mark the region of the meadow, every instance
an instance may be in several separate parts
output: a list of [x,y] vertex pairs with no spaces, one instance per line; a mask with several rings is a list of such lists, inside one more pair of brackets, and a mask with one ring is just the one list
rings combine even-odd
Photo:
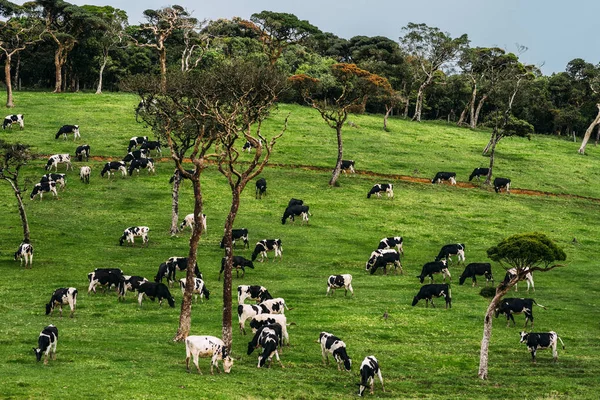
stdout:
[[[355,398],[358,387],[358,367],[367,354],[378,357],[387,392],[376,381],[374,397],[381,398],[597,398],[600,363],[597,257],[600,187],[594,171],[600,152],[590,144],[587,157],[576,155],[577,144],[552,137],[504,140],[498,147],[496,175],[510,177],[517,188],[549,192],[542,196],[496,194],[487,187],[452,187],[395,180],[395,199],[365,198],[370,187],[396,175],[430,178],[439,170],[455,170],[458,181],[466,181],[472,168],[488,165],[481,152],[490,136],[484,131],[472,131],[437,122],[418,124],[392,118],[389,133],[381,130],[382,116],[351,116],[358,128],[345,127],[345,159],[354,159],[360,174],[340,177],[338,188],[327,185],[335,157],[335,135],[314,110],[282,104],[264,127],[265,132],[279,132],[283,118],[290,112],[289,129],[276,146],[271,163],[262,174],[268,182],[267,197],[256,201],[252,184],[245,190],[235,226],[249,228],[251,250],[238,247],[235,253],[249,258],[255,241],[266,238],[282,238],[283,260],[261,262],[232,283],[265,285],[274,296],[286,298],[291,344],[281,355],[285,370],[275,362],[270,369],[256,369],[257,354],[245,355],[250,335],[241,336],[234,317],[233,355],[236,360],[231,374],[209,375],[209,359],[200,359],[203,375],[185,372],[185,345],[171,341],[177,329],[181,291],[174,287],[175,309],[145,300],[141,310],[132,294],[119,304],[114,292],[87,295],[87,273],[96,268],[114,267],[152,280],[161,262],[172,256],[186,256],[189,233],[169,236],[171,160],[159,161],[156,173],[108,180],[99,176],[103,161],[75,162],[75,172],[68,171],[67,188],[56,201],[46,194],[43,201],[25,199],[35,251],[33,268],[25,270],[11,257],[23,237],[15,202],[8,185],[0,185],[0,293],[1,301],[0,348],[1,398],[216,398],[291,398],[306,399]],[[420,287],[417,276],[423,264],[433,259],[444,243],[466,243],[466,262],[487,262],[486,249],[512,234],[540,230],[556,241],[567,253],[566,267],[534,276],[536,291],[528,295],[549,309],[534,308],[535,331],[557,331],[568,348],[559,350],[559,363],[552,363],[550,351],[541,351],[534,366],[525,346],[518,343],[525,317],[516,315],[517,324],[507,328],[503,316],[495,320],[491,345],[489,381],[476,378],[484,315],[488,303],[471,284],[457,285],[463,266],[452,264],[452,309],[445,310],[441,298],[436,309],[410,303]],[[34,152],[43,155],[67,152],[73,154],[77,144],[90,143],[93,156],[121,159],[130,137],[153,134],[134,119],[135,96],[124,94],[74,94],[18,93],[16,113],[25,113],[25,129],[0,132],[0,138],[31,144]],[[212,296],[193,306],[192,334],[221,336],[222,282],[217,281],[222,250],[218,247],[230,200],[227,182],[213,166],[204,170],[203,187],[209,231],[199,240],[198,262]],[[363,265],[382,237],[397,235],[405,237],[404,274],[368,275]],[[344,340],[353,363],[352,373],[337,371],[334,361],[323,367],[318,340],[320,331],[331,332]],[[44,307],[55,288],[74,286],[80,291],[74,319],[44,316]],[[36,362],[33,352],[40,330],[51,322],[60,329],[57,358],[46,366]],[[308,225],[281,223],[281,216],[290,197],[303,199],[313,214]],[[352,273],[355,296],[325,296],[328,275]],[[124,228],[135,225],[150,226],[149,247],[117,245]],[[44,173],[45,157],[39,157],[22,170],[29,187]],[[80,124],[81,141],[53,139],[62,124]],[[193,198],[189,182],[182,184],[181,218],[192,210]],[[77,168],[82,165],[92,166],[91,184],[80,183]],[[492,266],[497,283],[505,276],[501,265]],[[524,283],[510,297],[526,296]],[[591,197],[586,199],[553,194]]]

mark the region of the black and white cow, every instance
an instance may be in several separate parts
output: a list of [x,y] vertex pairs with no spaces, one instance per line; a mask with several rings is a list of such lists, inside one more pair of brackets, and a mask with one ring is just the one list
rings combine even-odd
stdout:
[[34,200],[35,197],[39,195],[41,201],[43,198],[43,193],[47,193],[49,192],[57,199],[59,199],[58,194],[56,188],[56,182],[52,181],[42,183],[38,183],[34,186],[30,195],[30,200]]
[[[202,302],[205,296],[207,300],[209,300],[210,292],[206,286],[204,281],[199,278],[194,278],[194,287],[192,293],[196,302],[197,302],[199,295]],[[179,279],[181,291],[182,291],[182,295],[185,294],[186,278]]]
[[143,143],[148,141],[148,137],[146,136],[135,136],[137,137],[132,137],[129,142],[129,144],[127,150],[128,153],[132,151],[133,148],[137,148],[138,145],[142,145]]
[[304,200],[299,199],[291,198],[289,202],[287,207],[295,206],[296,205],[300,205],[300,206],[304,204],[303,201]]
[[481,176],[487,176],[489,172],[489,168],[475,168],[471,174],[469,178],[469,181],[473,181],[471,180],[476,177],[478,180],[479,181]]
[[266,329],[270,329],[274,330],[277,335],[277,344],[280,349],[283,345],[283,327],[278,323],[274,323],[270,324],[261,324],[255,331],[253,330],[254,334],[253,338],[248,344],[247,351],[247,355],[251,355],[255,349],[261,347],[260,341],[259,340],[263,331]]
[[238,297],[238,305],[243,304],[246,299],[254,300],[258,303],[262,302],[266,300],[273,299],[267,288],[263,286],[255,285],[240,285],[237,287]]
[[150,151],[155,150],[162,155],[161,145],[159,141],[147,141],[143,143],[142,142],[140,149],[142,150],[146,150],[148,155],[152,152]]
[[237,309],[238,315],[238,320],[240,328],[241,333],[245,335],[246,334],[245,329],[245,321],[249,319],[253,318],[258,315],[265,314],[270,314],[270,310],[264,305],[259,304],[257,305],[239,304]]
[[186,347],[186,367],[188,372],[190,372],[189,363],[191,357],[193,356],[193,361],[199,374],[202,374],[198,365],[198,357],[211,357],[211,375],[214,375],[213,368],[215,365],[219,374],[220,372],[218,360],[222,360],[224,373],[230,373],[233,364],[233,360],[228,353],[227,348],[222,340],[213,336],[202,336],[190,335],[185,339]]
[[51,317],[56,306],[60,307],[59,308],[60,317],[62,318],[62,305],[69,305],[71,311],[70,313],[70,317],[73,318],[75,310],[78,291],[73,286],[68,288],[60,288],[55,290],[52,295],[50,302],[46,304],[46,315],[50,314]]
[[46,183],[52,181],[53,181],[60,185],[59,187],[60,189],[64,189],[66,185],[66,174],[50,173],[42,176],[39,183]]
[[268,258],[267,253],[268,252],[273,250],[275,254],[273,260],[273,262],[278,255],[280,258],[280,262],[282,259],[282,243],[280,239],[264,239],[258,242],[257,242],[254,250],[252,254],[251,260],[255,261],[258,255],[261,254],[261,258],[260,262],[263,262],[265,258]]
[[456,179],[455,181],[456,173],[454,172],[437,172],[435,176],[432,180],[431,183],[433,184],[437,183],[441,183],[443,181],[449,181],[451,185],[456,185]]
[[467,278],[472,278],[472,285],[473,287],[477,285],[476,275],[485,276],[486,280],[486,288],[490,280],[493,286],[494,281],[493,277],[490,263],[469,263],[466,267],[459,279],[459,285],[463,285]]
[[287,319],[285,315],[281,314],[261,314],[253,317],[250,322],[250,326],[254,334],[262,326],[267,325],[271,325],[276,323],[281,326],[282,344],[290,344],[288,331],[287,330]]
[[58,131],[56,135],[55,134],[55,139],[57,139],[62,135],[65,140],[67,139],[67,135],[69,134],[73,134],[74,136],[74,140],[79,137],[80,138],[79,126],[77,125],[63,125]]
[[[174,182],[175,178],[175,176],[181,175],[180,171],[177,169],[176,169],[170,179],[169,182],[171,184]],[[185,171],[190,174],[193,175],[195,171],[193,170],[188,170],[186,169]]]
[[147,158],[147,150],[139,149],[140,150],[135,150],[130,152],[126,154],[122,160],[125,163],[130,163],[134,161],[134,160],[138,160]]
[[[243,146],[242,151],[242,152],[246,151],[249,153],[251,153],[252,149],[258,146],[255,145],[251,141],[247,140]],[[260,148],[262,145],[262,140],[260,139],[258,139],[258,145]]]
[[159,301],[159,306],[162,306],[162,300],[167,299],[169,306],[173,308],[175,305],[174,298],[171,294],[168,288],[165,284],[161,283],[149,282],[143,282],[138,288],[138,302],[141,308],[144,295],[148,297],[154,302],[157,297]]
[[[527,293],[529,292],[530,288],[531,287],[535,293],[535,288],[532,274],[527,267],[526,269],[525,267],[524,272],[527,272],[523,279],[526,281],[527,285]],[[507,269],[503,282],[504,285],[507,285],[517,274],[517,270],[516,268],[512,268],[508,270]],[[516,282],[514,286],[515,287],[515,291],[518,291],[517,283]]]
[[258,304],[262,307],[267,309],[270,314],[284,314],[286,308],[288,311],[289,309],[285,302],[284,298],[274,298],[270,299],[267,299]]
[[[238,229],[232,229],[232,246],[235,247],[235,244],[236,240],[242,239],[244,243],[243,248],[249,248],[248,233],[248,229],[244,228],[240,228]],[[226,237],[223,237],[220,243],[220,248],[224,248],[225,238]]]
[[3,127],[3,129],[12,128],[12,124],[14,123],[18,123],[22,131],[24,128],[24,115],[22,114],[12,114],[14,115],[9,115],[4,118]]
[[149,281],[145,277],[139,276],[134,276],[124,275],[124,280],[119,282],[119,285],[117,289],[119,294],[119,299],[124,299],[126,294],[128,290],[131,291],[137,291],[141,284]]
[[380,199],[381,195],[381,191],[386,193],[388,198],[393,198],[394,195],[393,190],[393,185],[388,183],[389,184],[378,184],[374,185],[368,193],[367,198],[371,198],[371,195],[376,194]]
[[332,275],[328,277],[327,284],[327,288],[326,297],[332,290],[332,295],[334,295],[336,289],[345,288],[345,297],[349,290],[354,297],[353,289],[351,284],[352,280],[352,274],[343,274],[341,275]]
[[306,222],[308,224],[309,219],[309,215],[313,216],[309,211],[309,206],[303,205],[294,205],[286,208],[282,218],[282,224],[285,224],[288,218],[294,221],[295,216],[302,216],[302,223]]
[[92,272],[88,273],[88,282],[89,280],[88,294],[92,291],[96,294],[96,286],[104,286],[107,291],[111,286],[115,286],[120,298],[121,296],[121,292],[119,288],[123,286],[125,278],[121,269],[115,268],[97,268]]
[[267,183],[265,178],[261,178],[256,181],[255,187],[256,186],[255,194],[255,198],[257,199],[261,199],[263,195],[266,195],[267,187]]
[[379,249],[372,252],[369,259],[366,263],[366,270],[370,270],[370,274],[374,274],[379,267],[383,268],[384,274],[388,275],[387,274],[387,264],[394,264],[394,270],[400,269],[400,273],[403,273],[402,265],[400,259],[400,254],[395,250],[391,249],[387,249],[381,250]]
[[[185,216],[184,220],[182,222],[179,227],[179,231],[184,231],[185,227],[189,227],[191,231],[193,231],[195,224],[194,214],[193,213]],[[201,223],[202,226],[202,230],[206,235],[207,231],[206,214],[201,214],[200,218],[199,219]]]
[[329,365],[328,354],[332,354],[337,364],[338,370],[341,370],[341,365],[343,364],[346,371],[351,371],[351,360],[347,354],[346,349],[346,344],[337,337],[330,333],[324,332],[320,332],[319,341],[321,347],[323,363]]
[[[171,257],[160,265],[158,272],[154,280],[156,283],[161,282],[163,278],[167,278],[167,281],[170,287],[175,282],[177,270],[182,271],[186,271],[188,266],[188,257]],[[203,279],[203,277],[196,262],[196,264],[194,267],[194,275],[198,278]]]
[[495,192],[498,193],[503,189],[505,189],[507,193],[510,193],[509,188],[510,190],[510,186],[511,180],[507,178],[502,178],[498,177],[496,178],[495,178],[493,183]]
[[370,394],[374,394],[374,379],[376,375],[377,375],[382,385],[382,391],[385,392],[383,380],[381,372],[378,361],[374,356],[367,356],[363,361],[360,367],[360,371],[361,381],[358,385],[359,385],[359,390],[358,395],[361,396],[363,395],[366,388],[370,385]]
[[84,156],[87,162],[90,154],[90,147],[87,143],[83,145],[79,146],[76,148],[75,155],[78,161],[83,161]]
[[73,167],[71,163],[70,155],[68,154],[58,154],[50,156],[45,167],[46,171],[50,171],[52,167],[54,167],[56,173],[58,168],[58,164],[62,163],[66,164],[66,170],[68,171],[70,167],[73,171]]
[[38,338],[38,347],[33,349],[36,356],[37,362],[41,361],[42,355],[45,355],[44,364],[47,364],[49,356],[51,356],[53,360],[56,360],[56,351],[58,336],[58,329],[54,325],[50,324],[43,329]]
[[546,310],[546,307],[537,303],[533,298],[504,298],[500,303],[495,310],[495,315],[496,319],[500,314],[505,314],[507,319],[507,328],[509,325],[511,319],[514,325],[516,325],[513,315],[523,313],[525,316],[525,327],[527,326],[527,322],[531,320],[531,328],[533,328],[534,319],[532,313],[533,304],[534,304]]
[[565,349],[564,343],[557,333],[553,331],[541,333],[537,333],[531,332],[529,333],[521,331],[520,334],[520,343],[526,343],[528,349],[532,356],[532,362],[536,364],[536,353],[538,349],[542,350],[543,349],[552,348],[553,360],[556,363],[558,359],[557,344],[557,338],[561,342],[563,350]]
[[29,243],[24,242],[20,244],[18,250],[14,254],[14,261],[20,260],[20,264],[22,265],[24,259],[25,263],[25,268],[27,268],[28,262],[31,269],[32,265],[34,251],[33,246]]
[[422,286],[417,294],[413,299],[412,306],[414,306],[422,299],[426,299],[426,307],[428,307],[430,301],[433,308],[434,306],[433,299],[434,297],[438,298],[444,296],[446,304],[446,309],[451,308],[451,290],[449,284],[427,284]]
[[80,169],[80,180],[85,183],[89,183],[90,178],[91,174],[91,168],[88,166],[82,166]]
[[451,281],[451,275],[449,271],[445,260],[441,259],[443,260],[437,261],[429,262],[423,265],[421,274],[416,277],[420,279],[420,283],[423,283],[426,276],[429,276],[430,280],[430,283],[433,283],[433,274],[440,273],[443,275],[443,281],[445,282],[447,276]]
[[378,249],[391,249],[395,246],[401,254],[404,254],[403,249],[403,238],[401,237],[388,237],[380,240],[378,247]]
[[128,174],[131,176],[134,170],[136,171],[139,176],[140,169],[147,169],[149,175],[152,171],[152,173],[155,174],[155,169],[153,160],[150,158],[142,158],[140,159],[136,159],[131,161],[128,171]]
[[124,178],[127,174],[126,165],[124,162],[120,161],[110,161],[112,162],[107,162],[104,166],[103,170],[101,172],[101,177],[105,177],[104,176],[107,172],[109,180],[112,174],[113,176],[119,170]]
[[134,237],[142,237],[144,245],[148,246],[148,236],[149,228],[145,226],[138,226],[126,228],[123,232],[123,234],[119,240],[121,247],[126,240],[129,244],[130,242],[133,247],[134,245]]
[[451,260],[450,256],[457,255],[458,257],[458,263],[465,261],[465,245],[458,243],[456,244],[448,244],[443,246],[438,254],[435,259],[435,261],[439,261],[445,259],[447,263],[453,260]]
[[354,160],[342,160],[341,167],[341,171],[345,173],[346,175],[349,171],[351,173],[355,173],[355,168],[354,170],[355,162]]
[[[281,367],[284,368],[283,364],[282,364],[276,347],[281,343],[281,329],[278,333],[277,327],[281,328],[278,323],[272,325],[264,326],[255,334],[256,341],[258,346],[262,347],[263,350],[261,354],[258,358],[258,363],[257,367],[260,368],[265,365],[266,361],[269,360],[269,368],[274,354]],[[250,341],[249,346],[253,343]]]

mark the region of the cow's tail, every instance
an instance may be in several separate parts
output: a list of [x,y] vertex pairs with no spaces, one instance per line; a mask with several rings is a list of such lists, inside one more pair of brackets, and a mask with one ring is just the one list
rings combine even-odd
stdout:
[[546,307],[542,305],[537,303],[534,299],[532,299],[534,304],[546,310],[547,309]]
[[559,334],[556,334],[558,341],[559,339],[562,345],[563,350],[565,350],[565,346],[563,341],[562,340],[558,335]]

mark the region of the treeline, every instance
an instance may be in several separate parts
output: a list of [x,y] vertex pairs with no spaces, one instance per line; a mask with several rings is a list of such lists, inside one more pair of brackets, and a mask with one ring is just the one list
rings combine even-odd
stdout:
[[[538,133],[581,136],[596,118],[600,66],[576,58],[567,64],[564,72],[544,76],[538,67],[521,63],[519,55],[527,49],[519,48],[512,53],[500,48],[471,47],[467,35],[453,37],[435,27],[411,23],[399,29],[399,38],[356,36],[347,40],[326,32],[291,14],[263,11],[246,20],[236,17],[211,21],[198,19],[178,5],[143,12],[146,23],[130,27],[125,11],[108,6],[77,6],[61,0],[36,0],[20,6],[5,0],[0,1],[0,60],[5,67],[5,80],[8,108],[14,105],[12,90],[19,89],[66,91],[93,90],[100,94],[104,90],[116,91],[121,89],[120,83],[137,74],[156,74],[166,78],[168,71],[187,71],[206,68],[228,58],[243,58],[268,63],[291,76],[307,75],[323,82],[335,82],[331,67],[338,63],[348,63],[387,79],[394,92],[385,96],[367,96],[354,112],[369,111],[400,115],[417,120],[442,120],[473,128],[483,125],[494,126],[508,108],[511,117],[528,124]],[[296,89],[290,89],[282,100],[304,102],[303,95]],[[329,90],[336,91],[334,83]]]

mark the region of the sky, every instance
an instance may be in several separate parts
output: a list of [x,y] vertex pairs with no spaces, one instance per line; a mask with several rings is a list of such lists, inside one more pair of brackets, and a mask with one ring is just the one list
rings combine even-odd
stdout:
[[567,63],[575,58],[581,58],[596,65],[600,60],[600,41],[596,36],[600,12],[600,0],[420,0],[304,0],[300,1],[272,0],[223,0],[219,1],[181,0],[171,3],[160,0],[66,0],[74,4],[108,5],[125,10],[128,15],[130,24],[138,24],[144,21],[142,12],[147,9],[159,9],[172,4],[180,4],[200,20],[239,17],[247,19],[253,14],[264,10],[291,13],[325,31],[347,39],[356,36],[384,36],[396,41],[403,33],[401,29],[410,22],[423,23],[446,32],[452,37],[458,37],[466,33],[471,41],[471,47],[500,47],[510,52],[517,53],[517,44],[528,48],[519,57],[525,63],[537,65],[545,75],[564,71]]

